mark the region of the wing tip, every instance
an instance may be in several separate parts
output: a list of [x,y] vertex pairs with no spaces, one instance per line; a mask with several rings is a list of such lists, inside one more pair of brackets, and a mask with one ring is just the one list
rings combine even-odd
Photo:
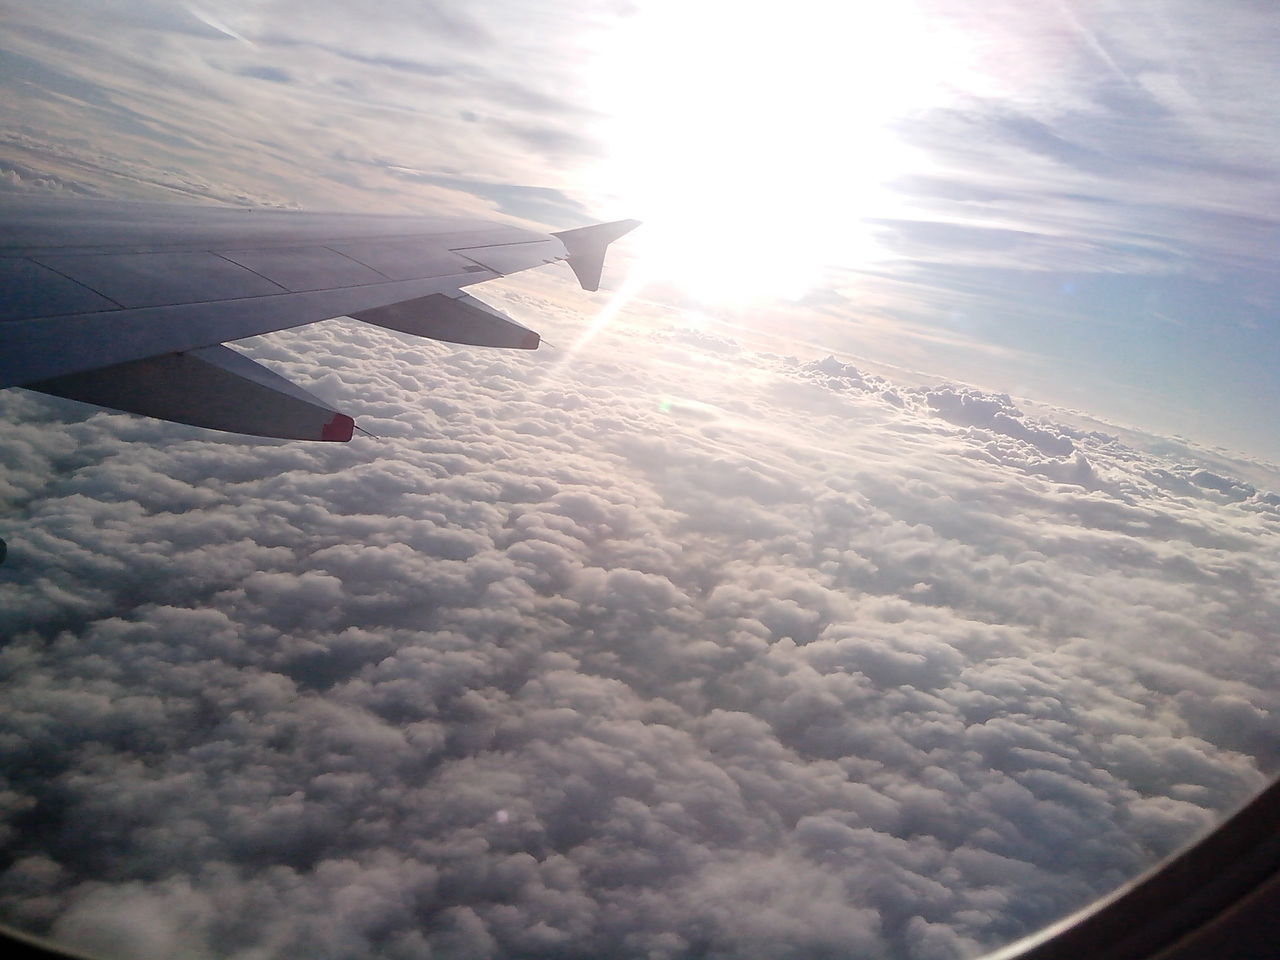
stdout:
[[553,233],[562,242],[568,255],[568,262],[583,289],[589,292],[596,292],[599,288],[606,249],[610,243],[630,232],[642,224],[639,220],[630,219],[597,224]]

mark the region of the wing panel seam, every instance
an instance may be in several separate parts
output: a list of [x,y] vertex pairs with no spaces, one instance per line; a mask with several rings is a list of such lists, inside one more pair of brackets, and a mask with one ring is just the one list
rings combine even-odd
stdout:
[[497,247],[505,247],[541,243],[546,242],[546,238],[541,237],[529,240],[505,241],[501,243],[473,244],[469,246],[451,247],[446,247],[453,252],[459,252],[463,250],[468,250],[485,249]]
[[[206,251],[233,266],[247,271],[264,280],[285,293],[293,293],[288,288],[248,266],[232,260],[216,250],[210,250]],[[263,296],[273,296],[276,294],[264,294]]]
[[321,249],[329,250],[337,255],[366,268],[374,272],[383,277],[390,282],[395,282],[394,279],[376,268],[344,252],[326,244],[327,245],[321,245]]
[[55,267],[39,260],[34,257],[21,258],[42,268],[48,270],[85,289],[89,290],[107,301],[116,305],[117,309],[127,309],[123,304],[87,283],[74,277]]

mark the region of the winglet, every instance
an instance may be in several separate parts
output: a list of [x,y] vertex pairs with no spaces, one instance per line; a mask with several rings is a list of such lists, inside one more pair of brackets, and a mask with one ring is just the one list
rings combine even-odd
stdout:
[[621,220],[562,231],[553,233],[563,244],[568,254],[568,262],[584,290],[593,292],[599,289],[605,251],[609,244],[640,225],[639,220]]

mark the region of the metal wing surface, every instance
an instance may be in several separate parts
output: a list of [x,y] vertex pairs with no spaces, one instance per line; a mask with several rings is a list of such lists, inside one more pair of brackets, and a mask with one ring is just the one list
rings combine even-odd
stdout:
[[586,289],[596,289],[605,246],[637,224],[627,220],[548,235],[499,223],[406,216],[306,213],[255,208],[185,207],[143,203],[13,201],[0,205],[0,385],[20,386],[146,415],[223,430],[294,439],[347,440],[354,422],[312,395],[220,343],[344,315],[419,336],[475,345],[537,349],[539,335],[461,291],[463,287],[566,259]]

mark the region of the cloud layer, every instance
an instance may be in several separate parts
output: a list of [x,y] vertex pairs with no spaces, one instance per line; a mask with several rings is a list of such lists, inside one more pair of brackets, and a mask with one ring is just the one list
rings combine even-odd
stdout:
[[[588,957],[967,957],[1033,930],[1121,882],[1207,827],[1276,770],[1277,497],[1222,470],[1142,452],[1113,437],[1026,414],[1010,398],[957,385],[903,386],[834,358],[812,361],[753,350],[722,331],[637,312],[567,357],[456,350],[341,320],[255,342],[253,354],[337,402],[384,439],[333,447],[248,442],[10,392],[1,398],[10,559],[0,580],[5,853],[0,896],[6,918],[78,945],[133,957]],[[567,343],[582,323],[557,305],[565,286],[542,278],[507,287],[504,306]]]

